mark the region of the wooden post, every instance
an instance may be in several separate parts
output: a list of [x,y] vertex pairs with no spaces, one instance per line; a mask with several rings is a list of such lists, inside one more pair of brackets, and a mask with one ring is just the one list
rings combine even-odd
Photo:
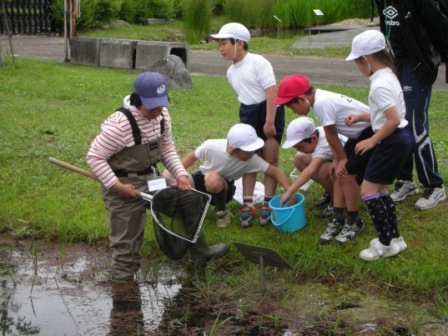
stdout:
[[78,10],[77,9],[77,4],[76,0],[70,0],[70,38],[75,37],[76,35],[76,19]]

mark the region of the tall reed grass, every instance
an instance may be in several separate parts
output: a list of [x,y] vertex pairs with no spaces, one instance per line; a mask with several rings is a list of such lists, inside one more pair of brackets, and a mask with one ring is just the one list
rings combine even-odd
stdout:
[[228,20],[242,23],[248,27],[256,28],[271,27],[274,24],[273,13],[276,0],[260,0],[256,1],[250,0],[228,0],[225,2],[224,9],[225,15]]
[[[225,16],[227,20],[240,22],[251,28],[256,28],[273,27],[278,26],[282,28],[299,28],[308,27],[318,24],[318,19],[312,10],[319,9],[325,14],[319,20],[319,24],[326,24],[331,23],[349,18],[368,18],[371,14],[371,2],[366,0],[362,1],[348,0],[316,0],[312,1],[296,0],[261,0],[257,1],[245,0],[226,0],[224,7]],[[278,23],[274,15],[282,21]]]
[[183,3],[183,18],[186,34],[186,38],[187,42],[191,44],[198,43],[201,39],[205,38],[209,35],[211,23],[211,0],[185,0]]

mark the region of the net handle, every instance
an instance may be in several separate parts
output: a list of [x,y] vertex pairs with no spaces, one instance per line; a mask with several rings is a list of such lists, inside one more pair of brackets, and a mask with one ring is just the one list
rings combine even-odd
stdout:
[[[78,167],[57,159],[50,157],[49,162],[53,164],[66,169],[80,174],[99,182],[98,178],[94,173],[90,172]],[[139,190],[135,190],[137,194],[145,200],[151,202],[154,196],[147,193],[141,192]]]

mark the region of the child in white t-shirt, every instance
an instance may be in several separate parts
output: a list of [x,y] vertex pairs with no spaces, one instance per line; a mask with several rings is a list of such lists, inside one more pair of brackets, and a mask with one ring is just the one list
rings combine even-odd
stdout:
[[[210,139],[205,141],[194,151],[186,155],[182,162],[185,169],[190,167],[198,160],[202,160],[198,171],[189,175],[189,179],[191,186],[197,190],[208,193],[212,196],[212,203],[215,207],[215,213],[217,217],[217,226],[221,228],[227,227],[231,222],[231,214],[226,208],[226,204],[232,200],[235,190],[234,181],[249,173],[264,173],[278,181],[281,186],[287,190],[290,186],[288,178],[280,169],[270,164],[255,153],[264,146],[264,141],[258,137],[253,127],[246,124],[235,124],[229,131],[227,135],[227,139]],[[287,204],[291,205],[295,204],[296,200],[292,200]],[[243,195],[245,187],[243,183]],[[164,175],[167,176],[165,170]]]
[[[260,153],[262,158],[274,166],[279,167],[279,149],[284,129],[284,106],[276,106],[271,102],[275,98],[276,86],[276,80],[272,66],[269,61],[262,56],[248,52],[248,42],[250,38],[250,32],[245,26],[239,23],[232,22],[222,26],[219,32],[209,36],[218,42],[220,52],[224,59],[233,62],[226,73],[229,82],[238,96],[238,100],[240,104],[239,113],[240,122],[251,125],[256,131],[258,136],[266,142]],[[245,191],[243,197],[244,203],[241,209],[241,226],[250,226],[254,218],[255,210],[253,203],[253,194],[256,181],[256,174],[247,174],[242,177]],[[269,224],[271,210],[268,205],[275,193],[278,181],[265,174],[264,178],[265,192],[264,201],[260,208],[260,226]]]
[[404,97],[401,86],[394,72],[394,61],[391,55],[385,50],[386,44],[384,35],[376,30],[368,30],[356,36],[353,40],[351,53],[346,60],[354,60],[359,71],[370,79],[369,103],[370,113],[355,115],[348,115],[345,120],[348,126],[355,125],[359,122],[370,121],[374,132],[372,136],[358,143],[355,148],[355,152],[361,155],[374,149],[367,166],[361,190],[361,196],[367,207],[378,234],[378,238],[373,239],[370,243],[368,248],[360,252],[359,257],[364,260],[370,261],[394,256],[403,251],[407,246],[404,240],[399,234],[394,202],[387,190],[387,186],[393,182],[410,152],[412,148],[412,138],[406,126],[409,122],[405,119],[406,111]]

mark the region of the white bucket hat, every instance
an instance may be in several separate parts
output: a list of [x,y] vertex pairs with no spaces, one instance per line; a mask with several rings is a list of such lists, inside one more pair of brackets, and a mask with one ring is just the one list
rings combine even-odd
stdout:
[[288,126],[286,132],[286,140],[282,146],[282,148],[288,149],[294,146],[300,142],[305,139],[310,138],[316,129],[313,119],[306,117],[300,117],[293,120]]
[[223,25],[217,34],[210,35],[211,38],[215,40],[232,38],[236,40],[241,40],[247,42],[250,40],[250,33],[248,29],[243,25],[239,23],[232,22],[227,24]]
[[260,149],[264,146],[264,141],[258,137],[255,130],[251,125],[239,123],[232,126],[227,135],[227,141],[230,146],[236,149],[239,149],[246,152],[254,152]]
[[352,47],[350,55],[346,59],[346,61],[349,61],[357,59],[362,56],[370,55],[386,48],[386,43],[384,35],[380,31],[376,30],[368,30],[355,36],[352,42]]

